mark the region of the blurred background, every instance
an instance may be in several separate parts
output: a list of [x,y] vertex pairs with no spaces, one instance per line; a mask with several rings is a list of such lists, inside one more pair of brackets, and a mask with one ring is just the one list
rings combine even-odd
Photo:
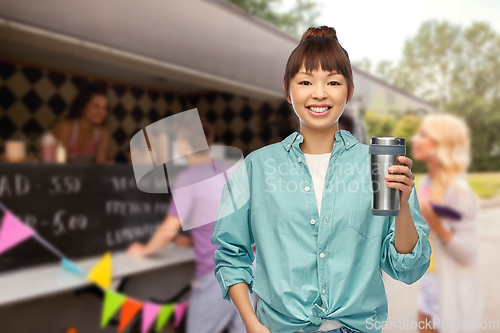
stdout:
[[[171,199],[169,194],[147,194],[137,190],[130,161],[130,140],[135,133],[158,120],[194,107],[214,127],[214,145],[219,145],[218,154],[225,155],[223,146],[237,146],[245,155],[266,145],[277,142],[299,128],[297,118],[284,96],[282,83],[286,61],[307,27],[325,25],[335,27],[341,45],[348,51],[353,67],[355,91],[341,118],[342,126],[367,145],[371,136],[394,136],[407,138],[407,156],[413,158],[411,137],[417,133],[424,117],[442,112],[464,119],[470,130],[471,160],[466,179],[481,203],[478,221],[480,245],[479,259],[485,293],[483,321],[495,321],[499,331],[500,289],[496,278],[500,272],[500,193],[500,22],[500,3],[496,1],[402,1],[250,0],[118,1],[0,0],[0,201],[56,249],[46,250],[38,239],[33,237],[0,254],[0,326],[4,332],[91,332],[117,330],[119,315],[111,319],[105,329],[99,329],[103,292],[80,277],[60,268],[59,262],[62,253],[88,272],[108,250],[113,252],[113,288],[133,298],[160,303],[181,302],[189,298],[189,280],[195,271],[190,243],[180,241],[152,258],[132,258],[123,252],[133,241],[147,241],[164,217]],[[418,283],[408,286],[384,275],[389,304],[389,320],[417,320]],[[425,161],[413,159],[417,185],[427,171]],[[175,328],[170,320],[161,331],[184,332],[183,322]],[[126,329],[134,333],[141,321],[136,318]],[[419,330],[386,328],[387,332]]]

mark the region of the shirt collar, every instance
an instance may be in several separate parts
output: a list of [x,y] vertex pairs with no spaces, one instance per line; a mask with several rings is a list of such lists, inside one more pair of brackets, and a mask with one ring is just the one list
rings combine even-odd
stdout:
[[[345,130],[339,130],[335,134],[335,140],[341,140],[342,143],[345,150],[347,150],[351,148],[359,142],[349,131]],[[303,136],[296,131],[285,138],[282,142],[283,146],[286,151],[289,151],[292,146],[295,142],[299,143],[303,142]]]

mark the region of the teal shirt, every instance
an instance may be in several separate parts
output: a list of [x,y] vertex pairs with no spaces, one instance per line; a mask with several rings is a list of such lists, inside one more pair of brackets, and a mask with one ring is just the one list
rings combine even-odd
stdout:
[[[214,273],[220,285],[223,298],[232,302],[227,293],[229,286],[246,281],[251,293],[256,292],[259,296],[256,312],[259,321],[275,333],[292,333],[302,329],[306,332],[316,331],[325,319],[336,320],[353,330],[364,332],[381,332],[388,315],[388,305],[383,280],[382,269],[394,279],[410,284],[416,282],[429,267],[431,251],[428,236],[430,229],[422,217],[415,189],[410,193],[409,204],[419,238],[411,253],[403,254],[397,252],[394,245],[395,216],[376,216],[371,214],[370,163],[367,145],[359,142],[348,130],[337,130],[324,184],[321,214],[318,213],[312,178],[299,145],[304,137],[295,131],[282,141],[251,152],[230,176],[224,186],[211,240],[218,247],[213,256],[216,266]],[[256,244],[256,264],[255,277],[252,263],[254,259],[252,244]]]

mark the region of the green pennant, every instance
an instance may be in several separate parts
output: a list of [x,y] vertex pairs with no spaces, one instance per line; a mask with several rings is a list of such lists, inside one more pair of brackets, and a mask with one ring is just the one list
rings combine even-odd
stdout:
[[156,332],[159,332],[163,327],[166,323],[172,314],[174,310],[174,303],[170,303],[166,305],[163,305],[159,312],[157,316],[156,327]]
[[123,303],[124,303],[127,297],[111,290],[106,290],[103,304],[101,322],[101,328],[104,328]]

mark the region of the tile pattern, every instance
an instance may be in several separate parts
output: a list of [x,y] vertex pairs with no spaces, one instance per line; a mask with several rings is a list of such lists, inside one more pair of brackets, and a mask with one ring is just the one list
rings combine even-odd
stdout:
[[[132,83],[124,83],[107,80],[97,80],[107,88],[111,112],[108,118],[111,136],[110,155],[118,162],[126,162],[130,139],[139,130],[164,117],[196,107],[202,116],[215,126],[215,143],[238,147],[246,156],[252,151],[268,144],[279,141],[298,128],[298,121],[286,99],[272,103],[259,101],[225,92],[208,92],[201,94],[189,95],[137,86]],[[38,152],[40,136],[68,113],[71,104],[81,88],[92,79],[64,72],[60,72],[0,61],[0,145],[2,153],[4,140],[15,139],[23,139],[27,141],[28,153]]]

